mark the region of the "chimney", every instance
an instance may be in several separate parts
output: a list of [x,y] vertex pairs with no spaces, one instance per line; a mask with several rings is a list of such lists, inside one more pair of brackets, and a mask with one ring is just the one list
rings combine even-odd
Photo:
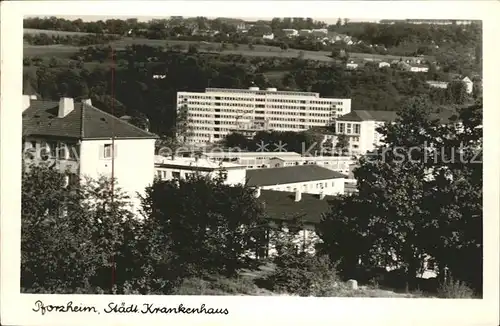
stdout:
[[92,106],[92,103],[90,98],[88,99],[84,99],[83,98],[82,103],[87,105]]
[[322,200],[325,198],[325,195],[323,191],[321,191],[319,195],[319,199]]
[[259,187],[258,186],[255,190],[254,194],[255,198],[259,198],[261,194],[261,188]]
[[22,103],[23,107],[22,108],[23,112],[28,108],[29,108],[31,100],[29,95],[23,95],[23,105]]
[[300,190],[298,189],[296,189],[295,192],[295,202],[299,202],[301,199],[302,195]]
[[63,118],[68,115],[68,114],[74,110],[74,102],[72,98],[61,98],[59,102],[59,105],[58,118]]

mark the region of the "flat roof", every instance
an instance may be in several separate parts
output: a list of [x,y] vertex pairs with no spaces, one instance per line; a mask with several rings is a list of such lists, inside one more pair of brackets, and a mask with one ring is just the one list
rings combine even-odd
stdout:
[[210,152],[202,153],[202,155],[215,158],[218,157],[254,157],[301,157],[300,153],[292,152],[245,152],[231,151],[226,152]]
[[180,169],[206,168],[208,169],[215,170],[223,168],[226,169],[245,169],[245,166],[228,162],[214,162],[202,158],[198,159],[194,158],[175,157],[174,159],[169,158],[158,155],[155,155],[155,165],[159,167],[174,167]]

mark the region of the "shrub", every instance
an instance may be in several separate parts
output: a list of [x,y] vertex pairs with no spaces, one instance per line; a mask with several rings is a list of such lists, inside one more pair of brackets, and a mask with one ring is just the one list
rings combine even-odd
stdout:
[[285,231],[277,241],[276,246],[278,253],[274,261],[276,265],[276,270],[266,278],[266,282],[274,291],[295,294],[302,296],[330,296],[338,279],[335,270],[328,257],[324,256],[318,256],[304,251],[300,252],[297,251],[293,239],[293,233]]
[[474,298],[474,291],[470,288],[464,283],[458,280],[455,280],[451,278],[446,281],[439,286],[438,293],[439,298],[461,298],[459,299]]

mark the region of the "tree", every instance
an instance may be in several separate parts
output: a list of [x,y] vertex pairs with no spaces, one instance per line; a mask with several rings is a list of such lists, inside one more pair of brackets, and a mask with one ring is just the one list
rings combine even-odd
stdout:
[[138,255],[130,245],[133,238],[141,235],[136,232],[131,239],[125,234],[134,224],[132,216],[125,203],[126,197],[117,186],[111,191],[111,181],[105,179],[80,181],[76,175],[69,173],[63,173],[43,165],[24,166],[23,177],[23,198],[21,247],[22,253],[22,271],[21,280],[22,286],[27,292],[88,293],[96,293],[98,287],[111,292],[112,269],[117,267],[122,271],[129,269],[137,269],[127,252]]
[[343,134],[339,134],[337,137],[337,140],[335,145],[335,149],[337,154],[344,155],[349,149],[349,140],[347,136]]
[[262,208],[254,196],[253,190],[242,186],[230,186],[224,184],[224,172],[212,180],[205,176],[199,175],[165,182],[157,181],[146,191],[146,195],[143,199],[143,205],[149,221],[158,227],[165,243],[175,255],[173,265],[178,267],[175,273],[179,276],[185,277],[191,275],[202,276],[206,273],[220,273],[226,275],[234,275],[237,269],[245,265],[245,257],[248,250],[255,250],[259,244],[257,236],[266,224],[262,221],[263,215]]
[[248,46],[248,47],[250,50],[254,50],[255,49],[255,45],[253,43],[249,43]]
[[242,134],[238,133],[231,133],[227,135],[226,136],[223,141],[223,145],[228,148],[238,148],[242,150],[246,150],[251,146],[250,142],[248,138]]
[[336,27],[339,28],[342,26],[342,19],[340,18],[339,17],[336,23]]
[[[361,258],[362,266],[376,268],[390,266],[401,269],[405,272],[407,285],[413,286],[416,277],[428,255],[434,259],[443,278],[444,268],[449,268],[453,275],[480,290],[480,272],[471,272],[466,264],[479,264],[482,240],[481,235],[482,163],[471,164],[471,157],[481,153],[481,107],[461,111],[459,118],[463,126],[463,131],[453,123],[443,126],[436,120],[430,118],[430,105],[425,98],[414,98],[406,102],[395,123],[380,128],[385,144],[380,146],[374,152],[359,160],[360,165],[354,172],[357,182],[358,193],[345,201],[333,201],[331,213],[326,216],[320,227],[320,234],[330,255],[344,255],[347,262],[343,267],[350,271],[357,265],[356,260]],[[363,251],[349,253],[350,237],[358,241]],[[457,150],[465,155],[466,161],[450,159],[450,155],[457,155]],[[340,239],[337,232],[345,232]]]

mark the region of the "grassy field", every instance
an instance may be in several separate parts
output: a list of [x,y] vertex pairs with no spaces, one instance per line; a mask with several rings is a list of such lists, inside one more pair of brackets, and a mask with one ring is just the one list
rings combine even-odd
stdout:
[[47,30],[35,29],[23,28],[24,34],[46,34],[50,36],[55,35],[63,36],[68,35],[86,35],[91,33],[79,32],[57,31],[53,30]]
[[[233,45],[228,45],[227,49],[221,52],[216,51],[220,47],[220,43],[215,43],[192,41],[168,40],[154,40],[142,38],[132,38],[126,37],[119,40],[108,43],[119,51],[129,45],[169,46],[182,45],[186,48],[191,44],[198,44],[201,52],[215,52],[224,55],[239,55],[259,57],[268,57],[289,58],[298,57],[302,51],[304,59],[325,62],[333,62],[329,51],[306,51],[295,49],[282,50],[278,47],[263,45],[255,45],[253,49],[249,49],[248,45],[242,44],[235,48]],[[78,51],[78,47],[66,46],[60,45],[42,46],[24,45],[25,56],[46,56],[67,57],[72,53]],[[377,61],[384,61],[399,60],[400,56],[361,53],[350,53],[350,57],[354,59],[361,59]],[[65,35],[85,34],[85,33],[37,30],[25,29],[25,33],[41,33]]]

